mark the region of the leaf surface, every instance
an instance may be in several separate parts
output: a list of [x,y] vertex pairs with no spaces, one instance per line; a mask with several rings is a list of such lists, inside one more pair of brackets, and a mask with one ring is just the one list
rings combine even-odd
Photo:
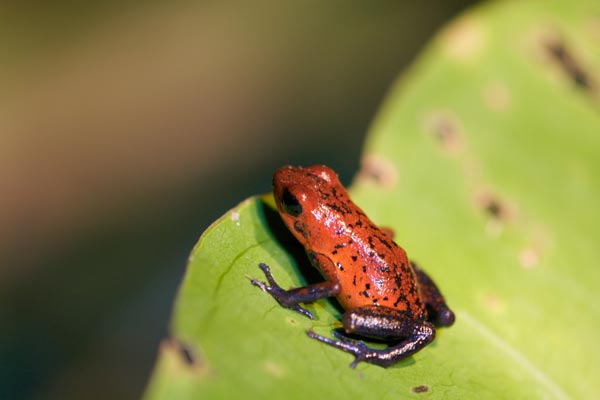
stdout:
[[224,398],[324,398],[328,399],[467,398],[553,399],[590,398],[600,392],[600,348],[597,344],[600,327],[600,270],[597,257],[600,236],[600,82],[600,2],[582,1],[550,1],[492,2],[463,15],[441,32],[393,89],[374,124],[365,145],[363,167],[350,189],[354,199],[376,223],[395,229],[397,242],[437,281],[458,318],[453,327],[439,330],[435,342],[412,357],[386,369],[362,363],[354,370],[348,367],[352,356],[307,338],[304,331],[311,328],[326,336],[339,325],[340,310],[326,299],[307,306],[317,315],[314,321],[279,306],[272,298],[249,284],[248,277],[264,278],[257,264],[265,261],[282,287],[298,287],[319,280],[266,198],[251,197],[209,227],[193,251],[175,306],[171,328],[172,338],[162,343],[156,367],[144,397],[149,399]]

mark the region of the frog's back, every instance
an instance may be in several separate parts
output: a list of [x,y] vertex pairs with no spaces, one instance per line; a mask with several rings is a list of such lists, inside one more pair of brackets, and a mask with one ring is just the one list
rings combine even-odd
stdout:
[[347,309],[370,305],[378,305],[409,312],[412,316],[425,318],[425,308],[422,302],[416,278],[412,267],[404,250],[380,229],[372,223],[356,205],[355,215],[361,218],[349,223],[348,235],[340,235],[340,240],[331,251],[332,259],[336,260],[336,265],[341,286],[341,290],[337,300]]
[[316,165],[307,168],[297,167],[285,167],[278,170],[274,177],[274,195],[284,221],[308,252],[321,254],[330,259],[334,266],[322,266],[322,272],[327,279],[336,279],[340,284],[341,290],[337,298],[345,309],[376,305],[388,307],[409,313],[415,318],[425,318],[426,314],[413,270],[404,250],[372,222],[358,206],[352,202],[346,190],[339,181],[335,172],[325,166]]
[[417,318],[426,318],[425,306],[422,301],[414,272],[405,251],[367,217],[363,210],[351,200],[345,188],[338,182],[320,189],[323,198],[324,220],[328,221],[328,231],[316,237],[329,237],[327,241],[312,242],[312,248],[322,247],[321,253],[326,254],[333,262],[336,268],[336,276],[341,286],[341,291],[337,298],[344,308],[348,309],[370,305],[384,306],[407,312]]

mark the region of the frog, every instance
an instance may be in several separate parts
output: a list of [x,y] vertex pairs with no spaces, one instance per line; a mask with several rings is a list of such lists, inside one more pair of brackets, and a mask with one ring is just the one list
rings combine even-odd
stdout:
[[[344,333],[333,330],[334,339],[318,334],[311,329],[306,332],[309,337],[353,355],[352,369],[362,362],[387,368],[411,356],[432,342],[436,334],[436,326],[449,327],[455,322],[455,314],[448,306],[437,285],[417,264],[409,259],[405,250],[395,242],[393,230],[376,226],[352,200],[333,169],[322,164],[305,167],[287,165],[276,170],[273,177],[273,194],[279,214],[288,229],[304,248],[309,261],[325,277],[324,281],[297,288],[284,289],[278,285],[267,264],[261,262],[259,266],[266,278],[266,282],[250,277],[250,283],[272,296],[281,305],[314,320],[314,315],[302,305],[324,298],[335,297],[344,311],[341,317]],[[364,342],[370,339],[382,342],[388,347],[375,349]]]

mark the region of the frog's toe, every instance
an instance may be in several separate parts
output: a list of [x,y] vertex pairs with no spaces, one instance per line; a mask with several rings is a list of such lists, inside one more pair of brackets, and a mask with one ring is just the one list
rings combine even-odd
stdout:
[[369,349],[363,342],[350,339],[336,331],[332,334],[339,340],[335,340],[318,334],[311,330],[307,331],[307,335],[312,338],[342,350],[355,356],[355,360],[349,365],[354,369],[358,363],[367,359],[367,354],[369,353]]
[[270,268],[267,264],[263,263],[259,263],[259,267],[266,275],[270,275]]
[[259,267],[264,273],[271,287],[276,289],[280,291],[284,291],[280,287],[276,282],[272,274],[269,266],[263,263],[259,263]]
[[455,321],[455,314],[449,309],[444,309],[438,316],[438,320],[441,325],[447,327],[452,326]]
[[315,319],[314,315],[309,311],[301,306],[297,304],[287,307],[298,312],[304,315],[310,319],[313,320]]
[[309,337],[320,341],[328,344],[332,344],[334,341],[331,339],[324,336],[318,334],[311,329],[310,329],[306,332]]
[[273,275],[272,277],[271,271],[269,266],[263,263],[259,263],[259,267],[263,272],[269,281],[274,280]]
[[335,329],[332,333],[334,337],[343,341],[350,341],[350,339],[346,337],[338,331],[336,330]]
[[333,335],[338,339],[344,343],[350,345],[358,351],[365,351],[369,349],[365,343],[361,341],[352,339],[337,331],[333,331]]
[[355,354],[355,358],[353,362],[349,365],[351,368],[355,369],[359,362],[367,360],[363,353],[359,353],[361,354]]
[[268,287],[266,283],[258,280],[254,278],[250,277],[247,278],[249,278],[252,285],[258,287],[263,291],[265,292],[269,291],[267,289]]
[[360,347],[361,345],[366,347],[363,342],[351,339],[347,337],[342,333],[334,330],[332,334],[336,338],[341,341],[347,344],[351,344]]

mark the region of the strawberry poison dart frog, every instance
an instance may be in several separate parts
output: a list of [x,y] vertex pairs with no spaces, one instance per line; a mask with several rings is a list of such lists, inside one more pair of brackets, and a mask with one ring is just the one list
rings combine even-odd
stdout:
[[267,264],[259,264],[269,283],[252,279],[251,283],[272,296],[282,305],[313,319],[313,315],[299,304],[312,302],[321,298],[335,296],[345,311],[342,320],[346,334],[356,336],[381,340],[390,345],[384,349],[371,348],[361,341],[355,340],[335,332],[336,339],[328,338],[309,330],[308,336],[354,355],[353,368],[361,361],[386,367],[412,355],[433,341],[436,331],[434,324],[449,326],[454,323],[455,317],[435,284],[425,272],[407,258],[406,252],[392,240],[393,232],[376,226],[350,198],[333,170],[321,164],[308,167],[285,166],[276,171],[273,178],[273,193],[280,215],[288,228],[304,247],[312,265],[318,269],[326,280],[306,287],[284,290],[275,281]]

